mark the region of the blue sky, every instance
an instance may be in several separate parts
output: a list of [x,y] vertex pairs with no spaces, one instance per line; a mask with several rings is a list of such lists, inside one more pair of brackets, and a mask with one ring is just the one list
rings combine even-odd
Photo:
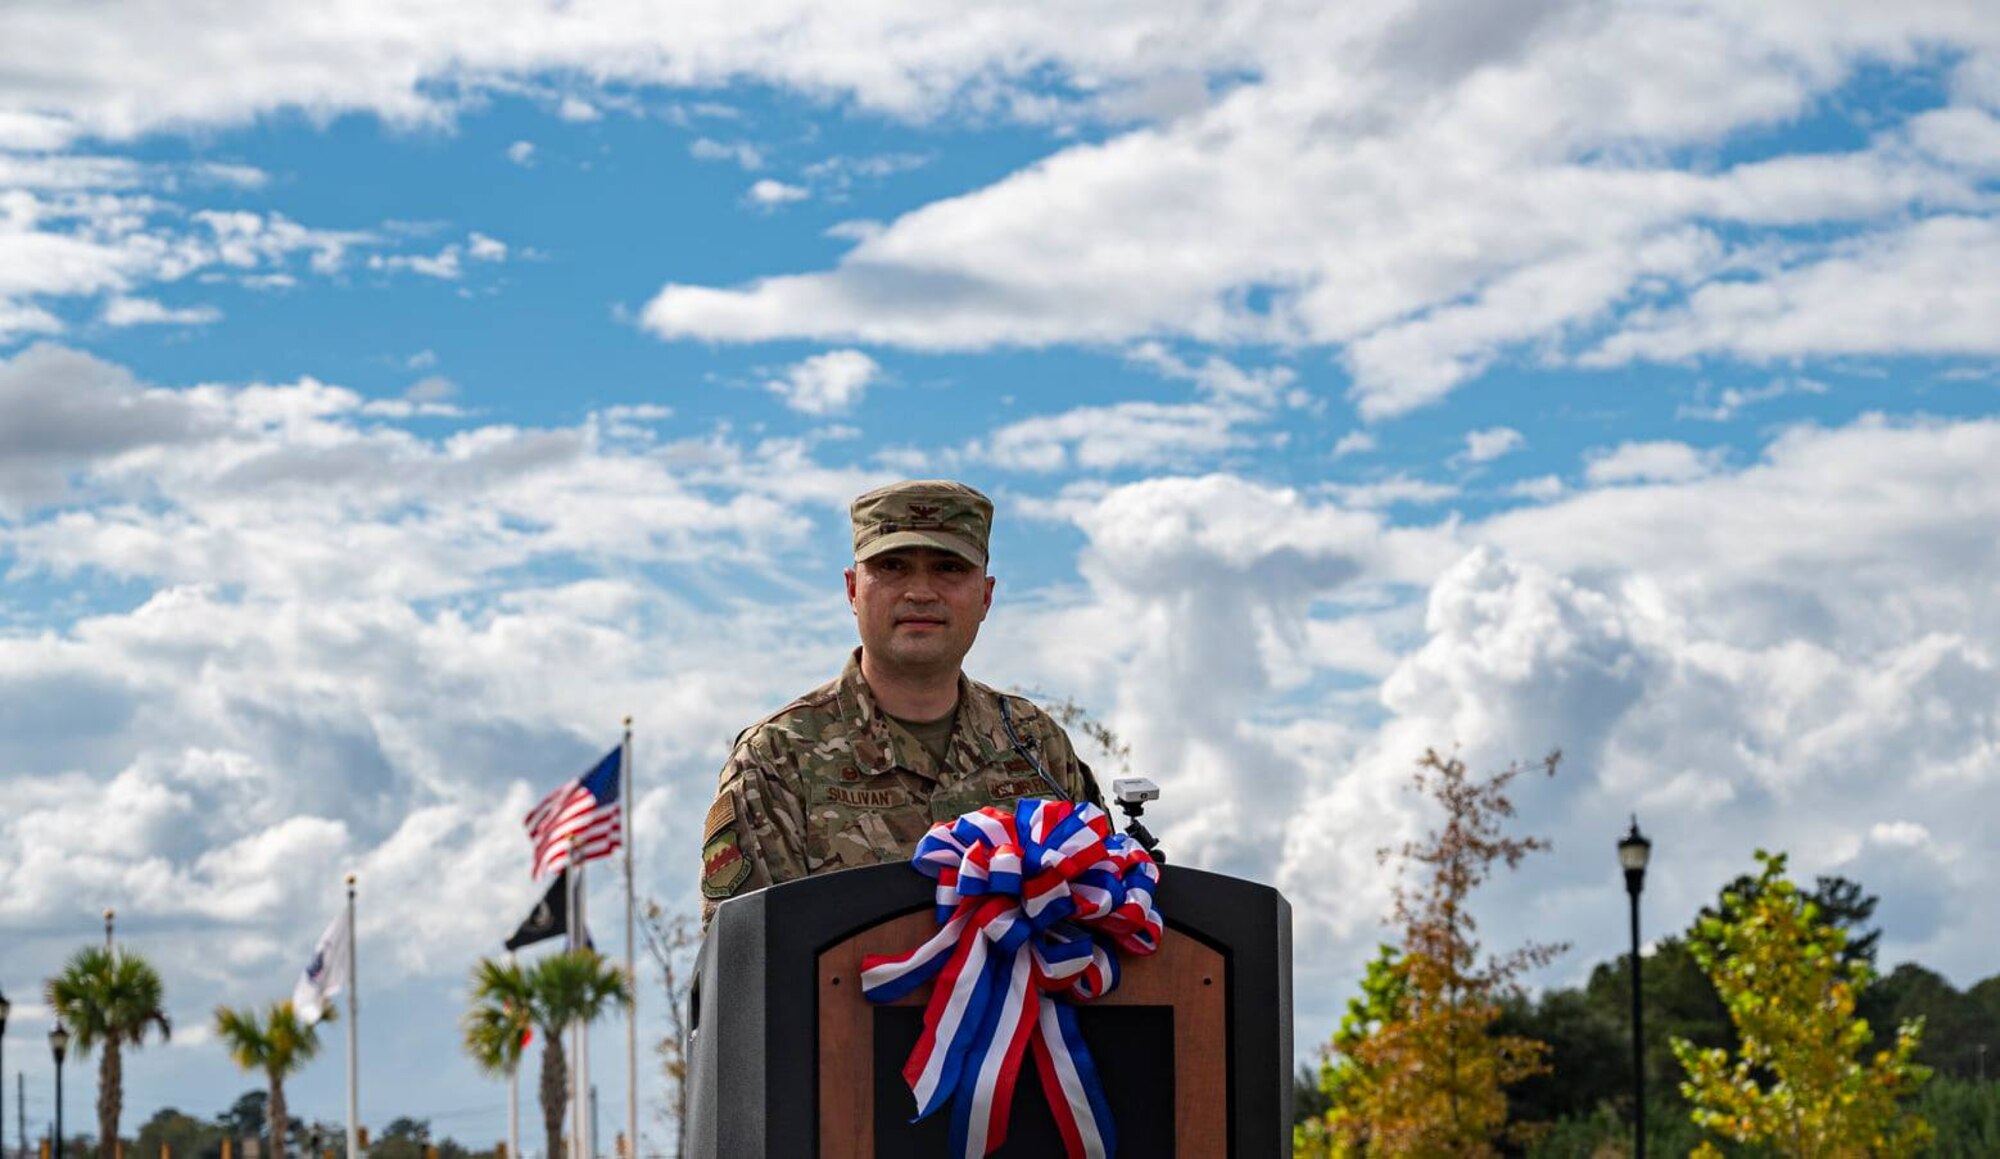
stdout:
[[[2000,20],[1981,5],[1508,3],[1469,14],[1442,4],[1036,6],[690,5],[671,29],[621,4],[353,5],[320,21],[252,6],[90,8],[31,0],[0,12],[0,945],[19,1043],[46,1030],[32,995],[108,904],[165,972],[180,1034],[128,1064],[127,1127],[167,1104],[210,1113],[244,1087],[205,1032],[211,1007],[283,996],[352,869],[362,876],[367,1121],[415,1114],[470,1142],[499,1138],[504,1095],[455,1052],[463,979],[534,900],[518,817],[637,716],[642,888],[670,907],[693,908],[694,828],[735,731],[836,670],[853,634],[839,594],[849,497],[896,476],[957,476],[995,496],[999,603],[969,666],[982,679],[1078,699],[1130,741],[1176,859],[1276,883],[1297,907],[1300,1047],[1325,1039],[1377,938],[1390,880],[1373,855],[1425,822],[1401,783],[1424,746],[1453,746],[1484,767],[1564,748],[1563,774],[1523,789],[1523,822],[1557,847],[1484,897],[1486,934],[1575,943],[1536,984],[1571,982],[1621,944],[1623,903],[1610,848],[1634,810],[1659,842],[1647,927],[1676,929],[1763,845],[1881,893],[1887,960],[1918,959],[1965,984],[1995,971],[1980,820],[2000,805],[2000,623],[1992,609],[2000,453]],[[300,1113],[338,1117],[338,1049],[295,1088]],[[607,1108],[624,1097],[610,1049],[596,1065]]]

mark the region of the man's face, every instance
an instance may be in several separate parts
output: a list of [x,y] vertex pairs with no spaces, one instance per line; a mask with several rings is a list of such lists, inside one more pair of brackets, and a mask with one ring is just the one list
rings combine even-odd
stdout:
[[993,579],[961,557],[933,548],[913,547],[889,551],[859,563],[845,573],[848,596],[856,617],[864,654],[874,665],[915,674],[951,672],[955,676],[991,604]]

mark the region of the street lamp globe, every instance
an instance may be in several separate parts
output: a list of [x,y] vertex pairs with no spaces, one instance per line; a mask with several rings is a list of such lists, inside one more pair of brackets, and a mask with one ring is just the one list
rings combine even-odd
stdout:
[[62,1064],[72,1035],[59,1020],[48,1035],[54,1059],[58,1065]]
[[1643,886],[1644,874],[1649,863],[1651,841],[1640,832],[1634,815],[1628,834],[1618,842],[1618,857],[1627,879],[1628,889],[1635,893]]

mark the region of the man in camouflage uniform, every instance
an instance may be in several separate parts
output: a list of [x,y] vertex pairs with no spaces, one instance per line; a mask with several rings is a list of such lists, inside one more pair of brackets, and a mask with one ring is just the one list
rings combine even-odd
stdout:
[[950,481],[896,483],[861,495],[851,505],[855,564],[844,574],[861,641],[840,676],[742,732],[721,772],[717,794],[704,824],[702,882],[704,925],[721,899],[811,874],[906,859],[931,825],[988,804],[1006,805],[1024,797],[1062,797],[1104,805],[1098,787],[1059,724],[1024,698],[1006,695],[966,677],[960,667],[991,604],[994,580],[985,573],[993,504],[976,490]]

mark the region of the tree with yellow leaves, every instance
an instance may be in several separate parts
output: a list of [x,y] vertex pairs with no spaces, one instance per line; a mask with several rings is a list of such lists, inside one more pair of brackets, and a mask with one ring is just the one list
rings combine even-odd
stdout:
[[[1401,931],[1400,945],[1371,964],[1363,998],[1335,1038],[1322,1082],[1334,1103],[1321,1128],[1308,1127],[1297,1141],[1308,1154],[1314,1146],[1331,1155],[1475,1157],[1497,1155],[1499,1140],[1524,1134],[1508,1125],[1506,1086],[1545,1071],[1545,1043],[1491,1032],[1503,997],[1517,991],[1521,972],[1552,960],[1562,946],[1531,944],[1481,963],[1468,896],[1501,865],[1513,869],[1527,854],[1549,848],[1546,839],[1508,836],[1504,825],[1515,813],[1506,788],[1525,769],[1517,765],[1484,777],[1473,777],[1461,760],[1428,750],[1420,761],[1412,785],[1444,808],[1445,826],[1400,849],[1406,875],[1396,888],[1394,921]],[[1552,776],[1560,756],[1552,754],[1541,765]]]
[[[1725,892],[1721,914],[1705,914],[1691,931],[1690,948],[1722,999],[1741,1042],[1735,1057],[1720,1048],[1700,1049],[1679,1038],[1671,1044],[1688,1077],[1682,1088],[1698,1125],[1737,1142],[1758,1143],[1797,1159],[1855,1159],[1918,1155],[1932,1138],[1928,1124],[1898,1104],[1920,1088],[1931,1072],[1913,1061],[1922,1030],[1921,1020],[1900,1025],[1893,1047],[1861,1060],[1873,1037],[1867,1021],[1855,1015],[1855,996],[1873,977],[1866,960],[1842,961],[1846,938],[1785,876],[1786,856],[1758,851],[1762,872],[1751,886]],[[1713,1144],[1705,1142],[1696,1155],[1720,1156]]]

